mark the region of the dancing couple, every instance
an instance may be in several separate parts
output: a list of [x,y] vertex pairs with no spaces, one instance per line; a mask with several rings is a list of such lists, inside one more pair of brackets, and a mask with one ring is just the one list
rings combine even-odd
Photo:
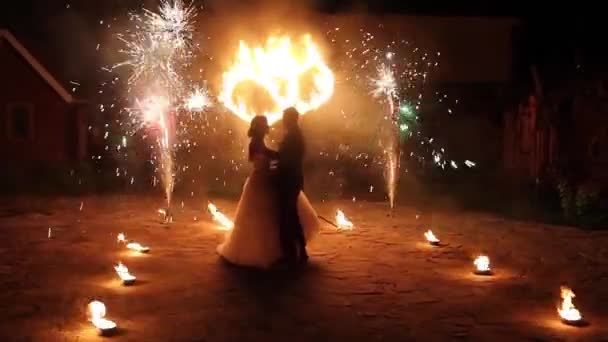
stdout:
[[248,152],[250,161],[253,165],[253,170],[245,183],[236,211],[233,231],[229,232],[225,240],[217,249],[218,253],[232,264],[266,269],[274,267],[292,267],[308,261],[306,243],[319,228],[319,222],[315,211],[303,192],[303,162],[305,150],[303,135],[299,126],[299,114],[295,108],[289,108],[283,111],[282,123],[286,132],[276,152],[267,147],[264,140],[269,131],[269,126],[265,116],[257,116],[252,120],[248,133],[250,140]]

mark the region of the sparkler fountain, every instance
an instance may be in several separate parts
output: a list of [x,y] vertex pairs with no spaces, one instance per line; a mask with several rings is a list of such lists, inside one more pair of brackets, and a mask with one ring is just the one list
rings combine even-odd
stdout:
[[[434,107],[447,106],[447,113],[451,115],[452,111],[447,102],[447,95],[434,92],[438,96],[434,101],[426,95],[425,83],[430,72],[440,64],[434,58],[441,56],[439,52],[431,54],[415,46],[406,40],[384,40],[393,34],[389,32],[384,32],[381,24],[377,32],[373,33],[360,29],[360,36],[354,39],[352,30],[336,27],[330,28],[327,32],[328,37],[338,50],[345,51],[346,57],[340,66],[345,81],[356,87],[365,89],[373,99],[380,102],[384,109],[379,111],[380,141],[382,159],[374,157],[375,164],[381,165],[384,170],[387,193],[389,198],[391,210],[395,207],[396,190],[402,169],[407,170],[410,164],[402,165],[402,157],[405,156],[424,167],[425,161],[429,160],[435,165],[444,169],[447,165],[457,170],[458,162],[446,159],[447,153],[444,148],[437,147],[434,138],[424,133],[419,119],[423,108],[428,103]],[[466,161],[465,165],[470,168],[475,166],[474,162]],[[408,146],[408,155],[402,152]],[[405,145],[409,140],[413,143]]]
[[167,98],[163,96],[157,96],[153,95],[146,97],[143,101],[136,100],[138,109],[142,115],[143,119],[147,126],[158,130],[159,134],[157,138],[157,143],[159,150],[160,161],[159,166],[161,181],[164,187],[167,204],[167,208],[165,212],[165,221],[171,217],[169,212],[174,184],[174,173],[173,150],[170,137],[171,130],[169,114],[169,102]]
[[339,49],[346,51],[345,69],[346,81],[353,81],[357,85],[365,88],[372,98],[380,102],[384,109],[380,113],[380,145],[383,157],[381,162],[383,166],[387,192],[391,210],[395,208],[396,190],[399,179],[401,164],[401,147],[402,139],[406,134],[411,137],[415,122],[404,123],[401,108],[402,104],[416,102],[416,109],[421,103],[423,86],[428,70],[433,66],[419,49],[413,48],[406,40],[390,41],[385,44],[379,42],[374,34],[361,30],[360,39],[353,39],[351,34],[346,31],[346,36],[341,36],[340,28],[335,28],[327,33]]
[[[397,91],[397,85],[393,71],[387,64],[382,63],[377,69],[378,75],[371,79],[372,89],[370,93],[375,98],[384,97],[388,108],[388,112],[384,117],[385,120],[390,120],[390,123],[386,146],[384,150],[385,162],[385,175],[387,191],[389,198],[390,208],[394,210],[395,198],[395,194],[398,178],[400,162],[399,133],[397,129],[398,123],[398,114],[395,113],[395,101],[398,100]],[[392,59],[393,53],[386,53],[387,60]]]
[[[130,13],[130,19],[136,25],[124,34],[119,34],[118,39],[124,43],[124,48],[120,51],[128,57],[126,60],[114,65],[111,70],[125,65],[131,68],[128,80],[128,92],[144,93],[143,99],[135,99],[136,108],[126,108],[127,112],[135,117],[134,121],[143,123],[143,126],[158,131],[157,138],[158,154],[153,160],[157,164],[166,199],[166,209],[161,209],[165,222],[171,222],[172,218],[170,210],[172,195],[175,183],[174,149],[175,145],[175,124],[180,108],[192,112],[200,112],[209,104],[206,89],[188,85],[190,80],[183,77],[194,56],[195,49],[193,45],[194,21],[197,13],[192,3],[186,4],[181,0],[161,0],[158,11],[154,12],[144,8],[141,13]],[[193,92],[188,88],[196,88]]]

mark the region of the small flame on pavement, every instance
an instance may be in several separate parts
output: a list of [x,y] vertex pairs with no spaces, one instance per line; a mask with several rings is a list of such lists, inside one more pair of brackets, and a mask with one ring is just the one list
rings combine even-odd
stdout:
[[146,246],[142,246],[141,244],[136,242],[132,242],[132,241],[127,243],[126,237],[124,233],[119,233],[117,237],[117,241],[119,242],[126,243],[126,247],[129,249],[136,251],[140,253],[148,253],[150,249],[150,248]]
[[557,310],[563,322],[570,324],[579,322],[582,320],[582,316],[578,309],[577,310],[572,301],[575,296],[574,292],[568,287],[562,286],[560,289],[560,293],[562,301],[560,306]]
[[339,230],[352,230],[354,226],[352,222],[347,219],[345,215],[341,210],[337,210],[336,219],[336,223],[338,227]]
[[212,216],[213,220],[219,224],[219,229],[228,231],[229,230],[233,229],[234,225],[234,224],[227,216],[220,212],[214,204],[210,203],[209,203],[207,207],[209,212]]
[[88,305],[88,309],[89,321],[98,329],[100,334],[104,334],[114,330],[117,326],[115,322],[108,320],[104,318],[106,314],[106,307],[104,303],[96,300],[92,300]]
[[129,269],[120,262],[115,266],[114,267],[116,272],[121,279],[124,285],[130,285],[134,283],[136,279],[136,277],[129,273]]
[[482,256],[478,256],[474,261],[474,264],[476,268],[475,271],[476,274],[487,275],[491,273],[490,264],[490,258],[484,255],[480,255]]
[[424,233],[424,235],[428,242],[432,245],[438,245],[440,241],[433,233],[431,230],[428,230],[428,231]]

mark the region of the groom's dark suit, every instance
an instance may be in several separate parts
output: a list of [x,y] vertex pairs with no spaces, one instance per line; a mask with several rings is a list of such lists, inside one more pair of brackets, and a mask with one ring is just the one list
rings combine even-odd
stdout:
[[298,197],[303,187],[303,162],[305,146],[302,134],[298,126],[288,131],[280,145],[278,151],[277,181],[280,225],[280,238],[284,257],[288,260],[293,261],[297,259],[297,251],[296,246],[299,246],[301,253],[305,253],[305,239],[302,226],[299,218],[297,206]]

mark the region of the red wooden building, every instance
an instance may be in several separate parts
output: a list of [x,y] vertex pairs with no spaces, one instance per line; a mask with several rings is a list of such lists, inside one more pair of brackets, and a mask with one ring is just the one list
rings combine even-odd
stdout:
[[83,107],[31,53],[7,30],[0,29],[0,152],[4,161],[12,165],[74,163],[84,160],[87,154],[87,128],[83,111]]
[[603,76],[596,74],[593,78],[582,80],[571,80],[565,85],[549,91],[543,89],[539,75],[533,72],[536,83],[535,90],[521,100],[516,107],[507,111],[504,117],[504,144],[503,159],[507,176],[515,182],[545,182],[554,184],[564,177],[579,182],[595,184],[608,189],[608,83]]

